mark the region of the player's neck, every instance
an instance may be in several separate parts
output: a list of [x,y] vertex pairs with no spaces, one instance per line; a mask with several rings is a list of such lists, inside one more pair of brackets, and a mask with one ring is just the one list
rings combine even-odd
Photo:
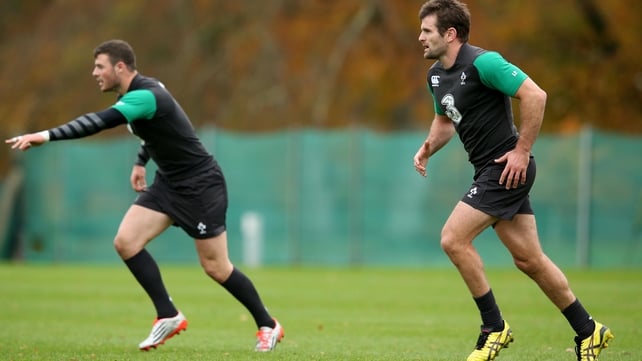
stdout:
[[128,92],[130,85],[134,78],[138,73],[137,70],[133,70],[135,71],[129,72],[123,76],[120,83],[120,87],[117,89],[117,93],[121,96]]
[[463,43],[457,41],[453,41],[449,46],[446,52],[439,60],[444,68],[445,69],[450,69],[454,65],[458,55]]

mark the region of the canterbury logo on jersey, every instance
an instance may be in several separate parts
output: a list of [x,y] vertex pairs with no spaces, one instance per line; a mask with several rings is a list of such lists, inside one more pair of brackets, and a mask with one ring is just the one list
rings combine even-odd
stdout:
[[440,80],[440,76],[438,75],[434,75],[430,77],[431,81],[431,85],[434,87],[438,87],[439,85]]

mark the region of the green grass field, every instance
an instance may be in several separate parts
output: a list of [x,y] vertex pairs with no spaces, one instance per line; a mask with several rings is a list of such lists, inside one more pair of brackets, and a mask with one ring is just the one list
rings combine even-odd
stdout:
[[[419,360],[442,361],[465,360],[476,340],[480,321],[472,300],[454,269],[308,268],[268,268],[243,270],[252,278],[273,315],[280,319],[287,335],[273,353],[263,354],[253,352],[255,326],[247,313],[225,290],[206,278],[198,266],[161,265],[166,283],[176,303],[189,319],[189,329],[157,349],[146,352],[137,351],[137,344],[148,335],[154,315],[151,303],[124,266],[34,265],[0,264],[0,360],[7,360],[263,360]],[[534,283],[514,269],[489,270],[489,277],[500,305],[515,334],[515,342],[498,357],[498,361],[574,360],[572,330],[560,313],[539,291]],[[573,289],[595,318],[611,327],[616,337],[599,360],[642,360],[642,270],[628,271],[567,271]]]

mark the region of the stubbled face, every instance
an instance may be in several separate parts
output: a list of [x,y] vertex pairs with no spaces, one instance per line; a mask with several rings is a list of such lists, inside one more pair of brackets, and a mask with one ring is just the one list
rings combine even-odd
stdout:
[[440,35],[436,25],[437,21],[436,15],[429,15],[423,18],[421,22],[421,31],[418,39],[424,48],[424,53],[423,55],[425,59],[438,59],[446,53],[447,47],[445,36]]
[[95,59],[94,64],[94,68],[92,74],[98,83],[99,87],[102,92],[117,91],[120,87],[120,79],[117,74],[116,67],[113,65],[111,63],[108,55],[104,54],[98,54]]

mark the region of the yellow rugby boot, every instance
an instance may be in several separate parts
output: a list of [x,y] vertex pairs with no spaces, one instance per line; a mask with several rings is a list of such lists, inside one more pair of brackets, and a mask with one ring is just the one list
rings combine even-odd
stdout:
[[608,342],[615,337],[614,336],[610,329],[604,325],[598,322],[595,322],[595,329],[592,335],[584,339],[580,339],[576,335],[575,339],[576,345],[575,349],[578,361],[597,361],[600,353],[603,349],[608,347]]
[[505,320],[503,330],[494,332],[491,330],[482,328],[474,351],[468,356],[467,361],[492,361],[498,355],[502,348],[508,348],[508,344],[514,341],[511,328]]

